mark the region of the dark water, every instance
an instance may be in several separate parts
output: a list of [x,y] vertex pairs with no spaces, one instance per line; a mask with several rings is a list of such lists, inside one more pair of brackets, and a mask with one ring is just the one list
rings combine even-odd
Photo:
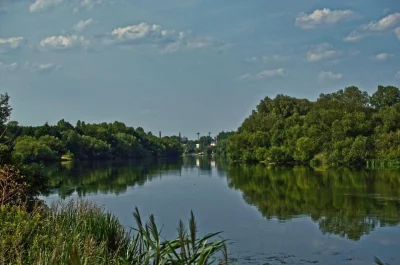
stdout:
[[64,165],[60,168],[50,168],[49,172],[54,189],[45,199],[49,202],[59,199],[84,198],[95,201],[116,215],[126,227],[134,226],[132,211],[136,205],[144,217],[153,213],[160,224],[164,225],[163,235],[168,238],[176,235],[175,227],[179,219],[187,219],[191,210],[195,212],[201,233],[224,231],[224,237],[234,242],[230,247],[231,256],[238,259],[237,264],[374,264],[374,255],[391,264],[400,264],[400,171],[396,170],[365,171],[339,170],[324,172],[316,172],[303,167],[287,168],[269,168],[262,165],[244,166],[229,166],[224,160],[205,158],[186,157],[182,159],[166,161],[151,161]]

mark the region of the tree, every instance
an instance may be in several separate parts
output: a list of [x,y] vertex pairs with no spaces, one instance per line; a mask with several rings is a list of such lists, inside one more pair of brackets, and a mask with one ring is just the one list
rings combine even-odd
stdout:
[[375,108],[379,109],[383,107],[390,107],[396,104],[400,103],[400,91],[397,87],[391,86],[378,86],[378,90],[372,95],[371,99],[371,103]]
[[8,93],[6,93],[0,95],[0,125],[1,125],[5,124],[7,120],[9,120],[11,113],[12,109],[10,105],[9,106],[9,101],[10,97],[9,97]]
[[[283,95],[278,95],[273,99],[267,97],[261,101],[233,135],[229,136],[226,145],[226,150],[230,159],[234,161],[265,161],[265,155],[268,162],[281,164],[290,163],[308,163],[313,160],[321,160],[338,165],[363,164],[368,159],[376,157],[391,157],[391,159],[400,159],[397,149],[397,141],[394,133],[400,131],[400,93],[398,88],[379,86],[377,92],[370,98],[368,93],[354,86],[351,86],[330,94],[321,94],[317,101],[312,102]],[[375,148],[377,152],[373,152]]]
[[57,151],[53,150],[45,143],[33,137],[29,136],[22,136],[17,139],[14,148],[12,155],[14,161],[23,163],[38,162],[54,161],[59,160],[60,156]]

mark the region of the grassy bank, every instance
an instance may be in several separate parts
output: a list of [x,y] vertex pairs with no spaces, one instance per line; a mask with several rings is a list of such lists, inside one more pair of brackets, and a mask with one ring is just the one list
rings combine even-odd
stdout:
[[38,207],[32,212],[25,211],[23,207],[11,206],[1,206],[0,211],[0,264],[70,264],[74,265],[87,264],[184,264],[228,264],[225,242],[224,240],[215,240],[219,233],[209,234],[202,238],[197,238],[197,230],[195,218],[192,213],[187,229],[181,220],[177,229],[178,236],[174,239],[168,240],[163,239],[152,215],[145,224],[142,220],[137,209],[132,213],[138,228],[128,233],[115,216],[106,212],[94,204],[86,201],[71,201],[67,203],[57,203],[48,208]]

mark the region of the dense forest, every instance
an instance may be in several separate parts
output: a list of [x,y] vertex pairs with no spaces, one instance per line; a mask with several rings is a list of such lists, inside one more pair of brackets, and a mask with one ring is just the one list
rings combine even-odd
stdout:
[[0,147],[0,163],[21,163],[58,161],[62,159],[93,160],[124,158],[134,158],[168,156],[177,156],[182,154],[183,150],[179,137],[176,136],[160,138],[151,134],[151,132],[146,133],[141,127],[135,128],[126,126],[124,123],[116,121],[112,123],[89,124],[82,121],[78,121],[75,126],[65,120],[61,120],[55,125],[50,125],[46,123],[42,126],[21,126],[15,121],[6,122],[12,110],[9,104],[9,96],[5,94],[0,97],[0,130],[2,133]]
[[273,99],[267,97],[260,102],[250,116],[245,120],[236,133],[230,136],[226,144],[226,148],[229,158],[234,161],[253,162],[263,162],[279,164],[291,164],[310,163],[316,165],[357,165],[364,164],[370,159],[400,161],[400,92],[397,87],[389,86],[379,86],[377,90],[372,96],[356,87],[352,86],[331,94],[321,94],[317,100],[313,102],[306,99],[300,99],[283,95],[278,95]]

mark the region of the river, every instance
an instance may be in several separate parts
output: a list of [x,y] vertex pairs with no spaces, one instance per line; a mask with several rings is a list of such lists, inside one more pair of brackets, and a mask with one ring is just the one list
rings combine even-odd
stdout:
[[50,205],[53,201],[80,198],[94,201],[118,217],[127,228],[135,226],[132,213],[136,205],[143,216],[154,214],[159,224],[164,226],[162,235],[168,239],[176,235],[176,227],[179,219],[187,220],[192,209],[196,217],[201,234],[212,232],[223,231],[223,237],[230,240],[229,249],[232,257],[236,259],[238,264],[374,264],[374,256],[378,257],[389,264],[400,264],[400,170],[356,170],[342,169],[320,172],[304,167],[282,168],[253,165],[231,166],[225,160],[202,157],[185,157],[180,159],[67,164],[46,169],[51,178],[52,189],[44,198]]

